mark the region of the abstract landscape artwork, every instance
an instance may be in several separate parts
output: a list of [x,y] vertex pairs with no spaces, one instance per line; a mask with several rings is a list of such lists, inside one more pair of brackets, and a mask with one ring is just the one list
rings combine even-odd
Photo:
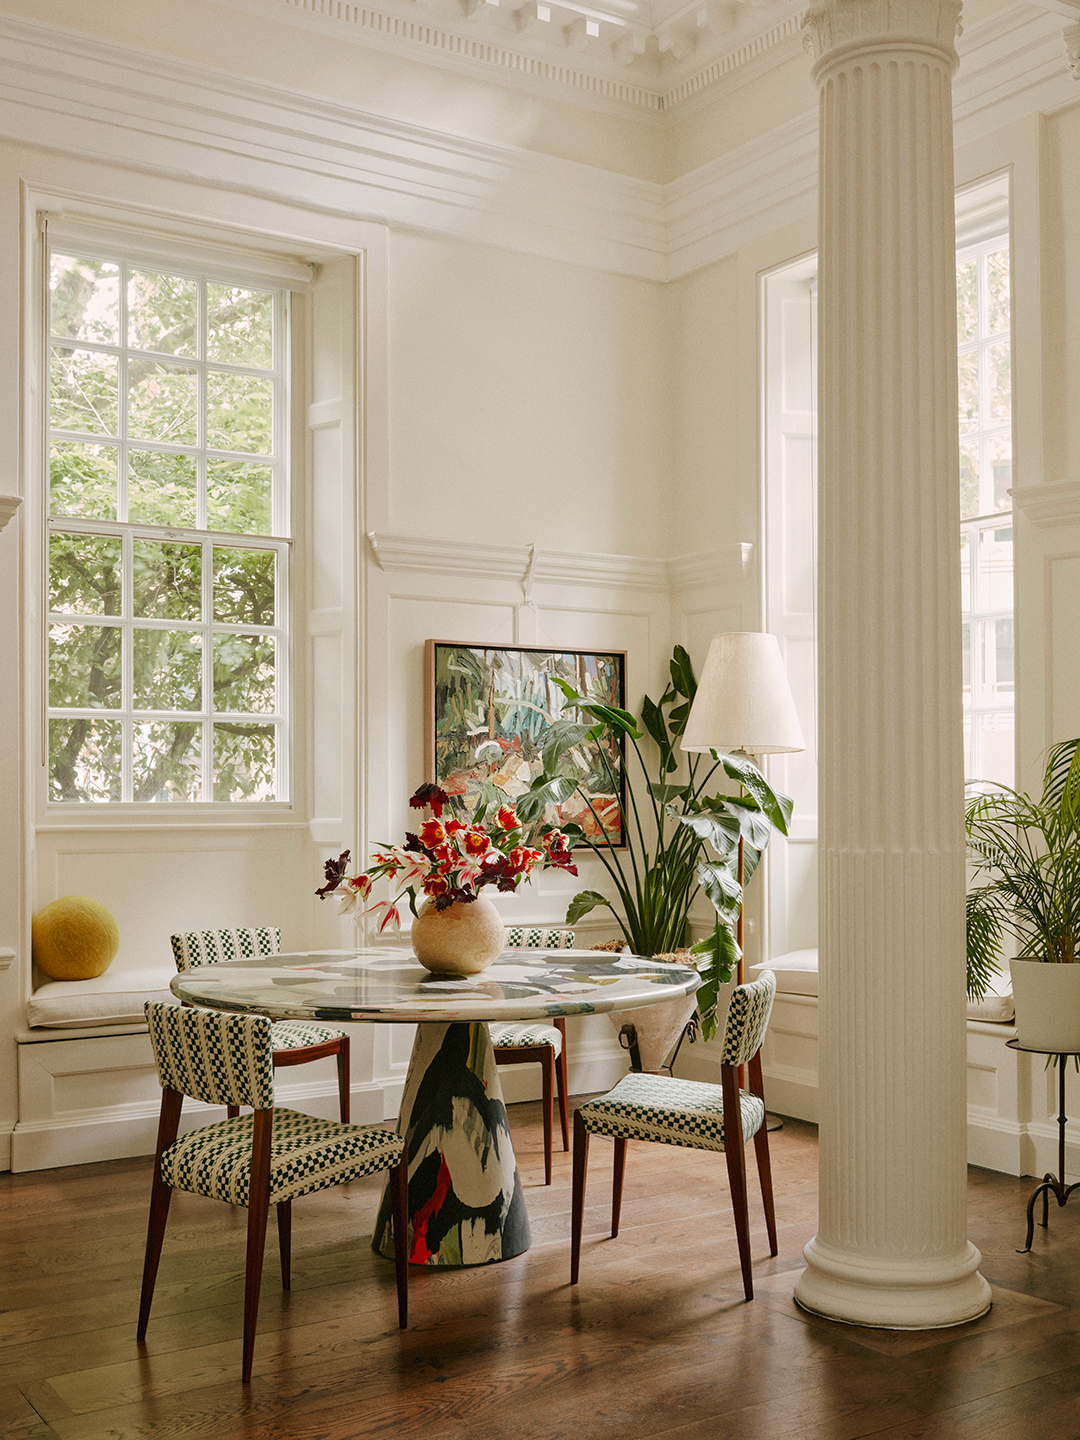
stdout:
[[[541,755],[546,729],[556,719],[583,719],[566,700],[556,678],[598,702],[625,708],[625,651],[550,650],[520,646],[489,646],[430,640],[425,643],[427,699],[427,776],[453,797],[460,813],[471,816],[482,806],[502,805],[525,793],[542,768]],[[563,769],[579,781],[577,791],[562,805],[549,805],[544,819],[558,825],[574,822],[591,838],[617,847],[623,843],[620,804],[623,783],[622,756],[608,739],[603,756],[596,741],[587,741],[567,753]]]

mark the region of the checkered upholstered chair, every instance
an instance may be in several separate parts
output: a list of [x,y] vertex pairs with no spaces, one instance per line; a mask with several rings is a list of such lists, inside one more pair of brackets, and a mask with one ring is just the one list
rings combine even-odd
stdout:
[[[404,1138],[382,1128],[346,1125],[275,1107],[272,1027],[269,1019],[148,1002],[144,1008],[163,1092],[158,1133],[137,1335],[145,1338],[169,1207],[174,1188],[205,1196],[248,1209],[242,1380],[250,1380],[269,1206],[275,1205],[283,1289],[290,1288],[291,1242],[291,1203],[294,1198],[382,1170],[390,1170],[399,1326],[407,1324],[407,1153]],[[184,1095],[215,1105],[251,1106],[254,1110],[177,1136]]]
[[[778,1254],[760,1053],[777,987],[773,973],[765,970],[757,980],[737,987],[731,995],[721,1055],[721,1085],[716,1085],[649,1073],[630,1073],[608,1094],[581,1106],[575,1115],[573,1170],[571,1285],[578,1281],[588,1150],[590,1134],[609,1135],[615,1140],[611,1237],[618,1235],[627,1139],[634,1139],[725,1152],[746,1300],[754,1298],[750,1257],[745,1144],[754,1141],[771,1255]],[[739,1089],[737,1075],[740,1066],[747,1066],[749,1091]]]
[[[540,1022],[491,1024],[490,1033],[496,1061],[500,1065],[537,1063],[541,1065],[545,1156],[545,1184],[551,1185],[552,1160],[553,1092],[557,1078],[563,1149],[569,1151],[569,1140],[565,1032],[565,1019],[556,1016],[550,1024]],[[507,932],[507,948],[566,950],[574,948],[574,930],[561,928],[511,926]]]
[[[302,1064],[331,1056],[335,1057],[337,1064],[340,1118],[342,1123],[350,1123],[350,1038],[344,1030],[322,1023],[302,1021],[280,1021],[272,1023],[273,1067],[278,1068]],[[280,950],[280,930],[276,926],[249,929],[232,929],[172,934],[170,942],[177,970],[183,972],[205,965],[245,958],[277,955]],[[230,1118],[238,1113],[237,1107],[229,1107]]]

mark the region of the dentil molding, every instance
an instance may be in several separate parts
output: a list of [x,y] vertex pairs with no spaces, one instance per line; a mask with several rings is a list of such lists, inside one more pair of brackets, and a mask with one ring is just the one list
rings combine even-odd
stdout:
[[709,98],[744,79],[740,71],[756,72],[778,46],[793,54],[803,0],[379,0],[361,4],[351,0],[217,0],[221,4],[273,21],[324,33],[345,42],[377,48],[507,85],[552,94],[573,90],[573,103],[658,118],[709,91]]
[[[817,178],[817,114],[808,107],[807,113],[664,185],[510,146],[377,115],[349,106],[9,15],[0,17],[0,135],[17,143],[302,206],[316,213],[414,228],[653,281],[673,280],[733,253],[741,244],[815,212]],[[1075,89],[1061,58],[1059,16],[1021,0],[973,28],[958,44],[962,62],[953,86],[956,143],[967,144],[1023,114],[1075,102]]]

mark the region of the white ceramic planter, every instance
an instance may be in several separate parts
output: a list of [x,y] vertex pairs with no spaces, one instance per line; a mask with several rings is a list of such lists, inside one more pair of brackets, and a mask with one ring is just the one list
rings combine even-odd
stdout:
[[1058,1053],[1080,1053],[1080,964],[1051,964],[1038,961],[1012,959],[1010,963],[1017,1035],[1020,1045],[1027,1048]]
[[640,1062],[643,1072],[658,1073],[670,1054],[695,1008],[696,994],[686,996],[682,995],[647,1007],[609,1012],[609,1018],[618,1032],[625,1025],[634,1027]]

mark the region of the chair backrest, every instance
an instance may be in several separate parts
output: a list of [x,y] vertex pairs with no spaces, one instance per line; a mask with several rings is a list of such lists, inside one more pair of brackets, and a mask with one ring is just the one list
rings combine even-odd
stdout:
[[209,1104],[249,1105],[258,1110],[271,1108],[274,1104],[271,1023],[266,1017],[237,1015],[148,1001],[144,1009],[161,1085]]
[[756,1054],[764,1039],[776,991],[776,980],[772,971],[763,971],[758,979],[735,988],[730,999],[721,1056],[721,1064],[735,1066],[745,1064]]
[[507,930],[507,948],[574,949],[575,933],[573,929],[537,927],[509,926]]
[[264,927],[255,929],[228,929],[198,932],[187,932],[170,935],[170,942],[177,970],[182,972],[204,965],[263,955],[277,955],[280,950],[280,929],[276,927]]

